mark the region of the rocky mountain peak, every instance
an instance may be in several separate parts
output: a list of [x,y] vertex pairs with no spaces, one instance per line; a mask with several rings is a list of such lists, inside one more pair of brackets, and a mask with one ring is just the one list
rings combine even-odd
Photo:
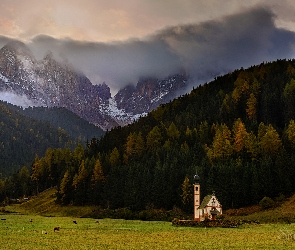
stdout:
[[179,91],[183,91],[186,87],[187,79],[184,74],[178,74],[180,75],[171,76],[164,79],[146,78],[139,80],[136,86],[132,86],[130,85],[122,89],[116,94],[115,99],[119,108],[125,108],[126,112],[130,112],[134,114],[149,112],[157,107],[161,104],[168,102],[178,96]]
[[27,46],[20,42],[12,42],[0,49],[0,92],[11,93],[14,95],[29,101],[35,106],[63,107],[75,113],[89,122],[99,126],[105,130],[110,129],[115,126],[123,126],[132,122],[139,117],[156,108],[161,104],[167,102],[176,97],[179,90],[183,89],[186,85],[187,80],[185,75],[181,74],[165,78],[166,79],[146,78],[140,79],[135,86],[131,85],[122,89],[112,98],[109,86],[105,83],[94,85],[91,82],[85,75],[65,62],[61,63],[53,58],[55,57],[51,52],[47,53],[41,61],[37,61]]

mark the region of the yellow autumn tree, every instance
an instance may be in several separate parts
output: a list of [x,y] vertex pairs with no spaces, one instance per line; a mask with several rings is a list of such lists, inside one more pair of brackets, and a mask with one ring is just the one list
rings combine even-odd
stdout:
[[[227,94],[226,94],[222,102],[222,104],[220,110],[222,112],[230,113],[231,109],[230,96]],[[238,95],[239,95],[239,93],[235,93]],[[235,98],[239,98],[238,96]]]
[[161,145],[162,137],[160,130],[158,126],[155,126],[147,135],[146,140],[146,144],[147,148],[151,150],[155,149]]
[[85,167],[85,163],[83,159],[80,165],[78,173],[76,173],[73,179],[73,183],[72,184],[75,190],[77,190],[79,186],[79,185],[83,185],[83,187],[85,187],[88,174],[88,173]]
[[291,143],[292,147],[295,147],[295,123],[293,119],[291,120],[290,121],[286,130],[286,134],[289,142]]
[[246,110],[247,116],[249,120],[256,120],[256,112],[257,100],[254,94],[252,93],[251,92],[249,99],[248,99],[246,104],[247,106]]
[[112,166],[115,166],[118,162],[119,164],[120,154],[117,148],[115,147],[110,154],[109,160]]
[[258,127],[258,135],[257,135],[259,142],[265,134],[267,130],[267,126],[262,122],[261,122]]
[[271,124],[267,126],[264,134],[260,136],[260,138],[259,145],[260,145],[263,152],[271,156],[275,156],[279,151],[282,146],[282,142],[279,135],[273,126]]
[[125,147],[125,151],[128,156],[130,156],[134,154],[134,150],[136,142],[135,135],[135,133],[130,133],[127,138]]
[[249,74],[245,72],[241,72],[238,77],[234,84],[235,86],[235,88],[232,93],[232,99],[234,103],[234,104],[238,104],[243,94],[244,95],[248,95],[248,94],[250,90],[250,76]]
[[207,156],[211,162],[216,159],[225,159],[232,155],[233,151],[233,147],[231,143],[232,138],[231,137],[231,132],[229,128],[228,128],[226,124],[221,124],[223,125],[216,126],[216,130],[212,145],[212,147],[209,147],[205,145],[205,149],[207,154]]
[[173,140],[179,138],[180,134],[180,133],[175,124],[174,123],[173,121],[168,128],[167,127],[167,131],[166,129],[168,137],[172,139]]
[[39,182],[41,178],[44,171],[44,167],[41,160],[39,158],[37,154],[35,157],[35,159],[32,168],[32,172],[31,177],[32,181],[35,181],[36,183],[36,193],[39,194]]
[[287,99],[294,97],[295,89],[295,80],[292,78],[290,82],[286,84],[286,85],[283,92],[284,97]]
[[247,139],[248,137],[248,131],[247,133],[244,123],[240,120],[242,119],[237,119],[234,124],[233,129],[233,147],[234,151],[239,152],[243,150],[245,148]]
[[97,184],[97,183],[102,182],[106,181],[105,180],[105,178],[103,172],[101,163],[99,159],[97,159],[95,164],[91,178],[91,185],[93,189]]
[[125,146],[125,152],[128,157],[130,157],[136,155],[137,155],[143,152],[144,148],[145,147],[143,138],[141,132],[138,133],[138,135],[135,131],[134,133],[130,133],[128,137],[127,138]]
[[295,77],[295,71],[294,66],[293,68],[291,64],[289,64],[287,69],[287,73],[292,77]]

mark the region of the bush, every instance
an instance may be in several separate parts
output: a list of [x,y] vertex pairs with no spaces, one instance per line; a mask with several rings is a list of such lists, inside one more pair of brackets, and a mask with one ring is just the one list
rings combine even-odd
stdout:
[[265,197],[259,202],[259,206],[260,205],[262,209],[266,209],[273,208],[275,206],[275,202],[270,198],[269,197]]
[[115,209],[114,213],[114,217],[118,219],[124,219],[129,220],[136,219],[136,215],[135,217],[134,211],[133,213],[129,208],[117,208],[119,209]]

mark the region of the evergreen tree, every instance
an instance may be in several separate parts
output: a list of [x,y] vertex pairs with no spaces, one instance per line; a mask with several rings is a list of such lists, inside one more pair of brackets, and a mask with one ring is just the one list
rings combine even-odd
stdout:
[[70,176],[69,171],[66,171],[61,181],[58,193],[57,194],[58,201],[63,204],[68,204],[71,202],[72,196],[72,185]]
[[193,204],[192,200],[193,202],[192,184],[191,186],[190,181],[188,177],[186,176],[182,184],[182,195],[181,195],[183,207],[186,212],[187,210],[187,212],[191,210]]
[[104,188],[105,178],[100,161],[101,160],[97,159],[92,173],[91,180],[91,187],[92,199],[92,203],[98,205],[102,203],[103,195]]

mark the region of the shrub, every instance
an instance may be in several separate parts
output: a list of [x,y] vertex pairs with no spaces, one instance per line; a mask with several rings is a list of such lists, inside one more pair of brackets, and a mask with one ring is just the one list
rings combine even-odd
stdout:
[[275,202],[270,198],[269,197],[265,197],[259,202],[259,206],[260,205],[262,209],[266,209],[273,208],[275,206]]

